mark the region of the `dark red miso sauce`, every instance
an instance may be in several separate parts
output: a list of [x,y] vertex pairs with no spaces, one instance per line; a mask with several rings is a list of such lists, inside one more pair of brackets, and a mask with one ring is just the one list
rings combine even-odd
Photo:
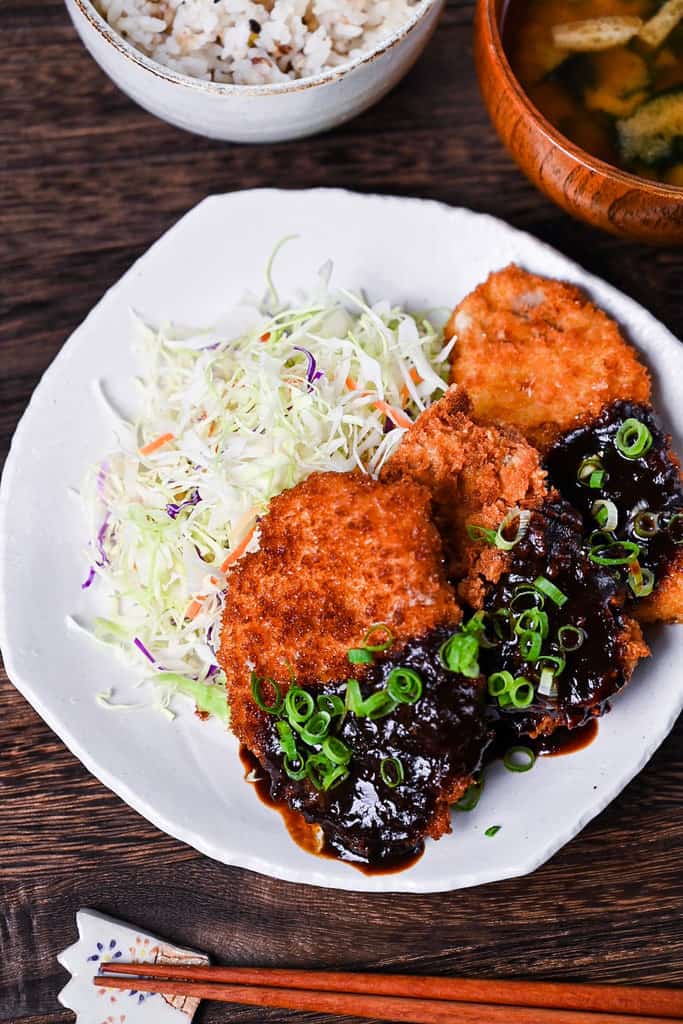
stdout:
[[[321,828],[307,822],[303,814],[289,806],[285,801],[275,800],[271,795],[269,778],[257,759],[245,746],[240,745],[239,756],[245,771],[244,777],[254,789],[262,803],[280,814],[290,836],[297,845],[306,852],[328,859],[340,860],[339,853],[327,844]],[[385,875],[401,872],[419,861],[424,851],[420,851],[378,863],[371,863],[349,860],[343,861],[366,875]]]
[[[325,836],[323,851],[358,867],[361,871],[386,873],[404,869],[422,855],[425,839],[442,818],[454,785],[477,774],[493,735],[485,713],[483,680],[466,678],[447,669],[439,657],[440,648],[453,632],[447,625],[407,642],[398,655],[388,654],[371,664],[358,684],[362,700],[385,689],[395,669],[416,674],[421,688],[416,702],[401,701],[379,716],[343,714],[335,726],[335,735],[354,753],[349,773],[327,792],[286,772],[274,716],[263,717],[259,735],[261,774],[267,776],[269,799],[299,812]],[[345,680],[311,686],[312,695],[334,697],[343,708],[348,684]],[[397,762],[401,770],[401,782],[392,785],[384,773],[387,760]]]
[[[447,629],[420,641],[413,641],[400,653],[401,662],[420,666],[425,688],[418,706],[422,714],[416,717],[416,708],[401,707],[376,723],[350,719],[345,726],[353,734],[342,733],[357,754],[355,771],[341,790],[341,803],[317,803],[322,798],[291,787],[275,759],[275,742],[266,743],[264,765],[243,746],[240,752],[246,778],[263,804],[280,813],[293,841],[308,853],[344,861],[363,873],[375,875],[398,872],[418,862],[424,851],[424,839],[429,833],[430,806],[442,783],[439,775],[446,756],[456,760],[456,777],[475,776],[482,765],[504,755],[511,745],[525,745],[538,755],[554,755],[583,749],[597,734],[597,724],[593,721],[576,729],[557,728],[555,736],[532,740],[520,735],[499,720],[496,724],[496,736],[485,715],[481,682],[445,673],[437,661],[438,646],[449,633]],[[382,754],[385,742],[399,742],[403,729],[408,780],[381,803],[390,810],[382,825],[381,837],[365,836],[369,846],[352,849],[362,795],[374,788],[369,783],[375,779],[375,749],[378,744]],[[392,660],[373,669],[378,678],[386,675]],[[326,684],[326,688],[341,691],[340,684]]]
[[[239,755],[245,772],[245,778],[252,786],[262,803],[280,814],[290,836],[299,847],[308,853],[329,859],[340,859],[338,853],[326,843],[321,828],[308,823],[301,812],[296,811],[283,801],[277,801],[271,796],[269,778],[256,758],[245,746],[240,745]],[[598,719],[594,718],[574,729],[559,728],[551,735],[520,741],[520,737],[511,737],[509,743],[492,745],[487,761],[502,758],[507,747],[514,744],[528,746],[536,756],[558,756],[574,753],[589,746],[598,735]],[[398,873],[412,866],[421,859],[424,849],[412,854],[375,864],[352,861],[344,861],[366,875],[373,876]]]
[[571,730],[563,727],[556,730],[550,735],[542,736],[530,741],[528,745],[537,756],[556,756],[574,753],[589,746],[598,735],[598,718],[592,718],[582,725]]

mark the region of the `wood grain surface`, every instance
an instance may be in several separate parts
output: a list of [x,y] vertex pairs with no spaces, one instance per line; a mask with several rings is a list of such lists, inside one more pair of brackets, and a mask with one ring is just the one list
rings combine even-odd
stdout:
[[[452,894],[432,896],[363,896],[290,885],[214,863],[154,829],[90,776],[3,677],[0,681],[0,1020],[36,1024],[62,1024],[73,1019],[55,1000],[66,979],[54,956],[75,938],[74,912],[84,905],[127,919],[176,941],[205,950],[219,962],[533,978],[683,984],[683,836],[679,808],[683,777],[683,729],[680,723],[641,775],[580,836],[530,877]],[[480,102],[471,57],[472,4],[452,0],[425,56],[397,90],[373,110],[338,131],[312,140],[260,148],[224,145],[184,134],[139,111],[109,82],[83,51],[59,0],[2,0],[0,34],[3,41],[0,170],[0,460],[39,376],[96,300],[176,218],[208,193],[258,186],[336,186],[432,197],[496,214],[548,241],[647,306],[675,332],[683,336],[681,293],[683,251],[647,249],[602,235],[569,219],[531,188],[499,145]],[[199,1022],[323,1022],[323,1016],[206,1004],[199,1013]]]

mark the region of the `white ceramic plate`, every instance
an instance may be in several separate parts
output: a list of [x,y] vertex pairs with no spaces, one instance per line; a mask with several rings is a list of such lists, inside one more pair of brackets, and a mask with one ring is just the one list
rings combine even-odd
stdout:
[[[683,632],[671,626],[654,637],[654,657],[640,668],[632,685],[602,721],[596,742],[577,754],[540,761],[529,775],[514,775],[495,765],[489,769],[485,794],[475,812],[457,815],[453,834],[429,845],[421,861],[403,873],[367,877],[341,862],[313,857],[293,844],[278,814],[264,807],[244,779],[235,741],[215,723],[199,723],[188,705],[173,724],[152,710],[112,715],[96,705],[93,694],[111,686],[125,700],[138,677],[101,645],[64,627],[66,614],[92,615],[92,598],[79,590],[86,565],[83,525],[78,504],[67,488],[78,488],[86,468],[112,444],[111,427],[96,396],[95,383],[103,379],[110,394],[129,405],[135,367],[129,347],[131,306],[151,319],[210,324],[248,289],[260,289],[264,265],[275,243],[286,234],[299,234],[276,268],[283,295],[309,283],[326,258],[334,259],[334,282],[415,308],[454,304],[493,270],[515,260],[531,270],[579,283],[621,323],[655,374],[658,406],[676,441],[683,437],[683,349],[670,333],[639,306],[541,243],[492,218],[421,200],[359,195],[329,190],[298,192],[260,190],[207,198],[158,241],[102,300],[66,344],[39,385],[16,432],[0,490],[0,639],[10,679],[88,769],[155,825],[218,860],[293,881],[358,890],[427,892],[453,889],[527,873],[545,861],[615,797],[646,762],[670,730],[683,704]],[[502,829],[493,839],[485,837],[484,830],[495,823]]]

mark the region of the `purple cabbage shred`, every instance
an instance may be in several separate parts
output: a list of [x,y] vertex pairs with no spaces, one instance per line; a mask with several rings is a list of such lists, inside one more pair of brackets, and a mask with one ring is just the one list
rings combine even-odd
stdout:
[[194,506],[202,500],[198,490],[196,488],[192,493],[189,498],[178,504],[173,503],[167,504],[166,511],[169,516],[170,517],[175,520],[182,509]]
[[308,361],[306,375],[307,380],[310,386],[311,385],[324,376],[324,372],[317,369],[317,364],[314,356],[309,350],[303,347],[293,346],[294,350],[301,352],[306,355]]
[[151,663],[155,665],[157,664],[156,660],[150,652],[139,638],[135,637],[134,640],[134,644],[141,652]]
[[80,585],[82,590],[86,589],[90,587],[95,577],[95,569],[91,564],[88,575],[84,582]]

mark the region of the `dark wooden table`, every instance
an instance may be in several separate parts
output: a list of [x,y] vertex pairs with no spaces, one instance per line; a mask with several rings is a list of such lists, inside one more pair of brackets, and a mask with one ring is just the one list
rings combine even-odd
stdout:
[[[229,962],[631,982],[683,983],[683,832],[679,812],[683,772],[681,722],[644,771],[609,808],[551,862],[528,878],[438,896],[363,896],[297,887],[217,864],[160,833],[93,780],[3,677],[0,681],[0,1019],[45,1024],[73,1019],[55,1000],[66,977],[54,956],[75,938],[74,912],[83,905],[116,915]],[[493,213],[545,239],[644,304],[681,336],[683,251],[651,251],[602,236],[562,215],[529,186],[500,148],[480,102],[471,60],[472,3],[452,0],[427,54],[399,88],[375,109],[334,133],[303,142],[255,148],[220,144],[181,133],[140,111],[109,82],[82,49],[59,0],[4,0],[0,8],[2,106],[1,227],[0,461],[39,376],[97,299],[166,228],[206,194],[256,186],[335,186],[431,197]],[[200,1011],[199,1021],[318,1021],[321,1017],[212,1005]]]

